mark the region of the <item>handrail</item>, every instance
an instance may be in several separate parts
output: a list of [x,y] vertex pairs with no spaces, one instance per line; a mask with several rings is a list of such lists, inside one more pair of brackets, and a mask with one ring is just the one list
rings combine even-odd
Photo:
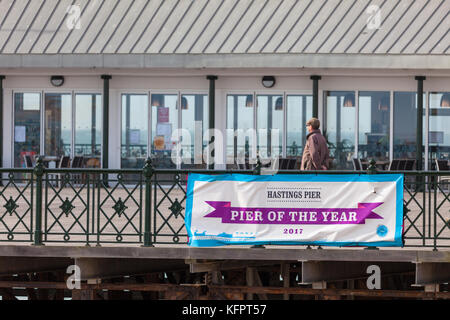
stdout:
[[[189,173],[215,174],[240,174],[257,175],[261,174],[262,166],[259,160],[254,169],[241,170],[175,169],[154,168],[150,159],[145,162],[145,166],[141,169],[61,168],[44,168],[42,159],[38,159],[37,164],[34,168],[0,168],[0,180],[3,184],[0,188],[0,242],[30,242],[36,245],[55,242],[95,244],[120,243],[130,243],[151,246],[155,244],[186,244],[187,235],[184,225],[184,213],[186,197],[186,178]],[[404,232],[405,246],[413,246],[437,248],[450,248],[448,205],[450,203],[449,182],[450,171],[377,171],[373,160],[367,171],[342,170],[313,171],[279,170],[278,174],[312,174],[316,175],[331,174],[401,174],[405,175],[404,190]]]
[[[100,174],[112,174],[117,173],[134,174],[138,174],[142,173],[142,169],[112,169],[90,168],[44,168],[44,172],[52,174],[73,173]],[[207,169],[173,169],[153,168],[155,173],[166,174],[172,174],[177,173],[186,174],[191,173],[214,174],[225,174],[229,173],[238,174],[251,174],[255,171],[251,169],[219,169],[215,170]],[[324,174],[371,174],[365,170],[358,171],[352,170],[325,170],[317,171],[295,170],[278,170],[276,174],[313,174],[317,175]],[[377,170],[376,174],[403,174],[409,176],[450,176],[450,171],[397,171]],[[0,173],[29,173],[33,172],[34,168],[0,168]]]

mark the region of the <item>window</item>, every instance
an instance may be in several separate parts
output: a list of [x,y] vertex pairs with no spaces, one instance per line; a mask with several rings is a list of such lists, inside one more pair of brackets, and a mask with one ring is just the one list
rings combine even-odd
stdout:
[[287,137],[286,148],[286,153],[287,157],[291,157],[295,156],[302,157],[303,149],[306,139],[307,133],[306,123],[312,116],[312,97],[307,95],[288,95],[287,100],[286,133]]
[[[148,94],[122,94],[122,124],[121,143],[122,147],[121,168],[143,168],[146,158],[150,156],[154,167],[167,169],[184,168],[205,168],[206,164],[203,160],[203,149],[208,142],[203,139],[204,133],[208,128],[208,96],[204,94],[157,93],[150,93],[150,108],[148,104]],[[180,150],[176,149],[180,145]]]
[[121,144],[121,168],[143,168],[147,156],[148,134],[148,96],[144,94],[122,94],[122,115]]
[[208,125],[208,95],[204,94],[185,94],[181,96],[181,101],[182,135],[181,140],[183,162],[181,165],[182,168],[206,168],[206,163],[203,159],[203,150],[209,142],[208,139],[204,139],[205,134],[209,128]]
[[288,169],[287,163],[291,169],[298,168],[301,161],[301,157],[306,136],[305,122],[312,117],[312,96],[281,93],[277,94],[265,94],[246,93],[242,94],[227,94],[227,168],[234,168],[249,169],[256,161],[257,150],[262,159],[275,157],[288,158],[295,158],[297,167],[291,165],[292,161],[279,161],[280,169]]
[[354,91],[330,91],[325,93],[325,124],[323,133],[329,143],[330,157],[333,160],[332,169],[353,169],[352,159],[355,151],[355,118],[356,114],[355,95]]
[[[31,156],[32,161],[27,164],[34,166],[35,157],[39,155],[44,156],[44,165],[51,168],[59,165],[61,157],[66,156],[72,159],[76,156],[82,157],[81,165],[88,167],[100,167],[101,149],[101,130],[102,96],[98,94],[81,94],[46,92],[38,93],[29,93],[15,92],[14,97],[14,167],[26,167],[25,156]],[[44,107],[41,109],[41,97],[43,97]],[[75,102],[73,107],[71,101]]]
[[257,124],[258,150],[262,158],[265,158],[275,156],[282,156],[282,151],[284,112],[283,97],[280,95],[257,95]]
[[87,164],[88,167],[100,167],[101,159],[100,161],[101,151],[102,127],[102,96],[99,94],[75,94],[75,138],[74,155],[91,158]]
[[390,92],[359,92],[359,117],[358,150],[358,158],[365,160],[387,161],[389,160],[390,130]]
[[172,151],[178,141],[172,141],[174,131],[178,129],[178,119],[179,115],[178,108],[178,94],[151,94],[152,124],[152,144],[151,149],[155,167],[164,168],[176,168],[176,163],[172,159]]
[[251,131],[248,130],[254,128],[254,111],[253,94],[236,94],[236,95],[227,95],[227,166],[231,168],[235,167],[234,163],[244,164],[251,160],[251,156],[252,154],[250,148],[255,146],[256,138]]
[[[394,92],[394,99],[394,150],[393,159],[416,159],[417,114],[417,92]],[[424,96],[424,106],[423,115],[424,119],[423,124],[423,132],[425,132],[425,94]],[[423,144],[425,144],[425,135],[423,135]]]
[[45,140],[44,144],[45,148],[44,154],[48,157],[55,157],[59,158],[63,156],[71,156],[72,150],[72,109],[71,94],[51,93],[46,93],[45,96],[45,119],[44,117],[45,129],[44,134]]
[[[432,162],[435,159],[442,160],[446,160],[450,159],[450,92],[431,92],[429,95],[429,104],[430,108],[429,113],[429,151]],[[433,167],[433,162],[430,163]]]
[[[34,165],[34,156],[39,155],[40,153],[41,121],[40,122],[41,97],[41,93],[14,93],[14,167],[26,167]],[[27,155],[32,162],[27,164],[25,157]]]

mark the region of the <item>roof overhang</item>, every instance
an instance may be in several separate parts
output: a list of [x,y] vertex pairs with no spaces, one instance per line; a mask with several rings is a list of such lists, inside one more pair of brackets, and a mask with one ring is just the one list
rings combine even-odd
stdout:
[[168,68],[172,69],[219,68],[294,68],[315,69],[320,68],[343,69],[395,69],[418,70],[450,70],[450,60],[448,55],[378,55],[356,54],[252,54],[245,54],[21,54],[0,54],[0,68],[76,68],[99,69],[139,69]]

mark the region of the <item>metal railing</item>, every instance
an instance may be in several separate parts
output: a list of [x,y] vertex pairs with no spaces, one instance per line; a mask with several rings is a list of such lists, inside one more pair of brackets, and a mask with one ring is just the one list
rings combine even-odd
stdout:
[[[149,158],[142,169],[117,170],[113,169],[48,169],[43,166],[42,160],[38,159],[35,169],[0,169],[2,185],[0,187],[0,242],[21,242],[39,245],[50,243],[72,243],[89,245],[116,244],[139,244],[145,246],[153,246],[157,244],[186,244],[188,239],[184,223],[185,211],[187,173],[194,172],[208,174],[238,173],[253,174],[260,174],[261,167],[259,163],[254,170],[196,170],[154,169]],[[405,247],[450,248],[450,172],[423,172],[413,171],[401,172],[389,171],[389,173],[401,173],[405,175],[404,192],[404,215],[403,238]],[[324,174],[378,174],[387,172],[377,171],[373,162],[367,171],[321,171],[317,172],[295,171],[279,171],[280,174],[300,174],[305,173]]]

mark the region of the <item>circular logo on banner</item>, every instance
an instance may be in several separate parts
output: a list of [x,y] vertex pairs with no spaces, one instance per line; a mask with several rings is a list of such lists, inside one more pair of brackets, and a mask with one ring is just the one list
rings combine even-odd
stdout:
[[386,235],[388,231],[388,228],[384,225],[379,225],[377,229],[377,235],[379,235],[381,237],[387,236]]

